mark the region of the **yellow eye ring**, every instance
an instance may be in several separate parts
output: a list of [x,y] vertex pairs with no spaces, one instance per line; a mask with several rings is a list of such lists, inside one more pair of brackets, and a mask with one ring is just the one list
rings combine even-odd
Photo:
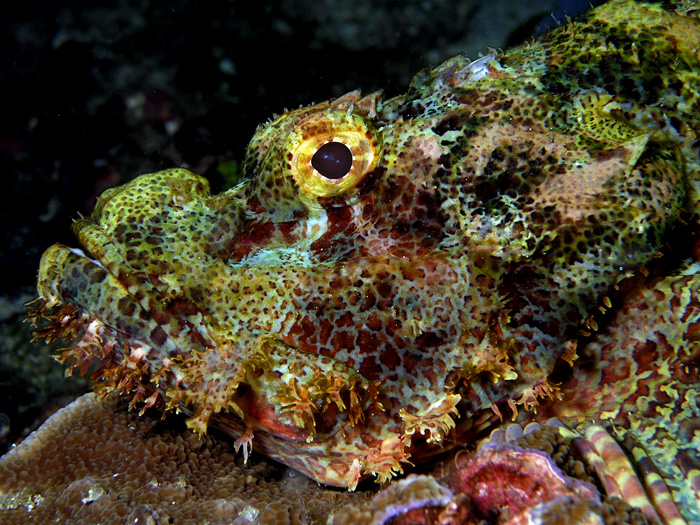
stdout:
[[287,150],[289,154],[289,168],[294,179],[303,191],[318,197],[325,197],[339,195],[354,187],[371,171],[376,167],[381,150],[380,136],[369,122],[359,115],[343,113],[324,112],[305,118],[297,124],[287,139]]

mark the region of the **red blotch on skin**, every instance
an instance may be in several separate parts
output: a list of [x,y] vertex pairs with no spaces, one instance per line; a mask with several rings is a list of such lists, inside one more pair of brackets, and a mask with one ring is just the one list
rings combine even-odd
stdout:
[[331,339],[331,344],[334,350],[336,351],[344,349],[349,350],[353,349],[355,344],[355,336],[352,332],[343,330],[339,330],[334,333]]
[[310,250],[320,257],[326,253],[331,252],[334,245],[340,242],[346,243],[347,239],[356,227],[352,217],[352,213],[350,207],[343,207],[341,208],[331,208],[326,210],[327,214],[328,222],[326,233],[311,245]]
[[380,359],[382,363],[387,369],[392,370],[397,370],[401,363],[401,359],[396,351],[396,349],[392,347],[389,347],[382,351],[380,355]]
[[266,241],[270,239],[275,228],[274,224],[270,222],[263,222],[254,224],[248,223],[241,229],[241,233],[237,235],[235,240],[230,258],[234,260],[240,259],[252,251],[254,247],[262,245]]
[[356,345],[362,352],[366,354],[370,354],[376,352],[377,348],[379,344],[379,339],[375,333],[369,332],[363,329],[358,332],[357,336]]
[[296,237],[292,234],[296,224],[291,221],[286,223],[258,222],[248,221],[236,236],[229,258],[233,260],[239,260],[248,254],[256,248],[265,247],[272,239],[281,238],[287,243],[292,243],[296,241]]
[[379,331],[382,326],[382,322],[379,316],[375,313],[371,313],[368,317],[366,324],[368,328],[374,331]]
[[657,344],[652,341],[648,341],[644,342],[641,342],[636,345],[633,354],[633,358],[638,367],[638,373],[649,370],[652,371],[657,371],[657,362],[659,358],[659,353],[657,350]]
[[371,381],[377,380],[379,378],[379,374],[380,368],[376,361],[376,356],[370,355],[363,359],[359,369],[360,374],[366,378]]
[[333,324],[338,327],[345,327],[354,326],[355,322],[353,313],[349,311],[345,312],[336,319]]
[[600,383],[603,385],[609,385],[621,382],[629,377],[631,373],[629,360],[624,358],[620,359],[612,359],[613,354],[611,351],[614,347],[614,342],[602,348],[601,355],[611,356],[609,364],[601,370],[601,378]]
[[333,330],[333,325],[329,323],[322,323],[321,326],[318,341],[320,346],[325,346],[327,345]]

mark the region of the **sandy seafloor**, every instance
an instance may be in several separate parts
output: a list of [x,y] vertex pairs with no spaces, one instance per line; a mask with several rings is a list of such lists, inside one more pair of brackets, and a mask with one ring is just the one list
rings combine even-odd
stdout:
[[97,195],[109,187],[126,182],[137,174],[175,166],[186,166],[208,177],[215,193],[227,185],[224,173],[234,172],[257,125],[284,109],[329,99],[359,87],[365,94],[382,88],[388,97],[404,93],[412,75],[461,51],[475,59],[489,47],[502,48],[527,40],[540,20],[548,18],[556,2],[492,0],[352,0],[305,0],[272,2],[153,0],[78,1],[58,2],[46,1],[15,4],[15,14],[4,13],[0,26],[0,84],[2,108],[0,123],[0,171],[3,183],[0,234],[0,454],[88,387],[81,380],[63,378],[63,369],[49,357],[52,349],[42,343],[30,344],[31,328],[23,321],[24,303],[34,297],[34,283],[41,253],[55,241],[78,246],[70,231],[71,220],[91,212]]

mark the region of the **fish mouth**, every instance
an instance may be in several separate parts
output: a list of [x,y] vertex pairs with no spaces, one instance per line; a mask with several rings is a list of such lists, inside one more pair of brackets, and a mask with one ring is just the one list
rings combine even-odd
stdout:
[[[91,370],[97,391],[116,391],[133,396],[132,405],[155,395],[151,404],[188,413],[202,423],[200,430],[205,431],[209,416],[221,410],[231,412],[254,426],[275,434],[269,409],[257,391],[273,392],[264,386],[277,382],[281,363],[293,356],[298,360],[305,359],[311,367],[319,357],[282,341],[271,335],[260,335],[248,341],[259,350],[244,351],[233,347],[235,343],[219,336],[209,326],[210,314],[192,300],[144,292],[150,286],[149,292],[155,292],[158,284],[150,281],[147,276],[132,273],[128,278],[122,273],[114,275],[102,261],[90,257],[82,250],[57,244],[46,250],[42,258],[37,287],[39,298],[29,306],[28,320],[38,328],[34,339],[65,340],[71,345],[58,351],[57,360],[68,364],[68,373],[78,369],[82,375]],[[338,370],[332,376],[337,380],[345,373],[348,386],[339,404],[351,405],[350,390],[358,390],[358,399],[370,385],[357,373],[337,364]],[[211,394],[222,398],[211,404],[220,408],[202,416],[197,414],[198,407],[206,404],[209,376],[227,384],[225,396],[218,391]],[[286,440],[305,441],[311,433],[302,425],[281,425],[276,434]],[[333,425],[323,419],[324,414],[318,414],[316,433],[336,432]],[[190,395],[194,384],[199,384],[198,393]],[[338,385],[330,381],[327,387]]]
[[30,311],[29,320],[41,325],[40,318],[49,319],[40,331],[49,340],[63,338],[70,341],[81,337],[82,353],[74,352],[76,359],[81,360],[88,354],[88,347],[99,347],[101,357],[116,348],[122,353],[134,351],[138,355],[159,356],[159,361],[176,359],[193,350],[204,350],[215,345],[205,332],[196,328],[205,312],[197,305],[206,285],[185,287],[185,281],[206,283],[207,261],[216,259],[218,250],[223,250],[234,239],[242,224],[243,211],[234,192],[211,197],[207,179],[183,169],[171,169],[140,176],[124,185],[105,191],[99,198],[92,214],[74,222],[73,229],[85,251],[57,244],[46,250],[41,259],[37,288],[40,299]]
[[101,262],[88,256],[82,250],[57,244],[48,248],[42,257],[39,271],[37,289],[40,298],[30,304],[27,319],[39,329],[35,335],[35,339],[44,338],[48,341],[63,339],[73,345],[60,351],[58,359],[63,362],[74,359],[69,371],[78,366],[83,374],[95,360],[103,366],[110,362],[128,358],[142,360],[148,356],[153,357],[157,354],[173,359],[179,352],[168,333],[172,327],[160,326],[158,313],[147,310],[151,301],[130,289]]
[[42,256],[38,276],[37,291],[40,297],[46,302],[48,307],[52,307],[58,304],[75,300],[80,289],[87,288],[91,283],[103,281],[109,272],[101,262],[86,255],[84,251],[78,248],[73,248],[60,244],[55,244],[46,250]]

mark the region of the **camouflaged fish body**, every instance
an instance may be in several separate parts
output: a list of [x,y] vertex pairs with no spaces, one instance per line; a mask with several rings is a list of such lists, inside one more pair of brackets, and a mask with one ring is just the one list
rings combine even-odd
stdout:
[[[626,284],[646,273],[673,231],[696,218],[699,177],[697,144],[700,28],[693,4],[662,4],[616,0],[530,44],[471,62],[461,55],[415,77],[406,95],[391,99],[354,92],[336,100],[287,112],[259,128],[248,147],[242,183],[213,197],[204,178],[180,168],[149,174],[102,194],[92,215],[75,223],[75,230],[89,255],[57,244],[44,254],[39,279],[41,301],[32,314],[52,319],[41,335],[77,340],[60,357],[85,371],[95,362],[96,389],[127,394],[135,405],[189,412],[189,425],[203,434],[211,424],[231,433],[245,452],[253,448],[324,483],[352,488],[368,474],[384,481],[426,457],[464,442],[505,418],[573,396],[551,373],[574,366],[611,308],[624,306]],[[695,299],[671,305],[683,334],[670,344],[676,352],[697,353]],[[683,272],[676,265],[664,270],[670,282]],[[585,418],[604,418],[592,408],[580,407]],[[683,381],[696,388],[697,366]],[[682,417],[698,418],[692,409]]]

